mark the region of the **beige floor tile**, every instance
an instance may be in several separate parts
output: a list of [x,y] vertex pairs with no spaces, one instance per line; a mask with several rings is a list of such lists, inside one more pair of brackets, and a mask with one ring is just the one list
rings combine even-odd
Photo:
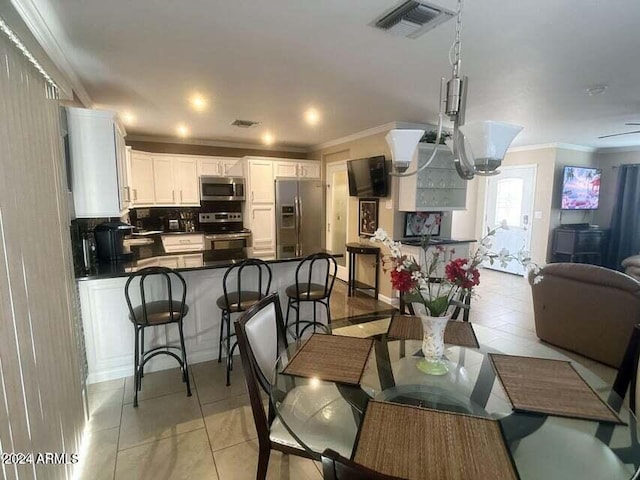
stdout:
[[212,454],[206,434],[203,429],[174,436],[137,447],[118,452],[115,480],[187,480],[217,480],[218,478]]
[[[145,373],[142,382],[142,387],[138,394],[138,400],[144,400],[158,397],[169,394],[181,392],[186,392],[186,384],[182,380],[182,375],[179,367],[155,372]],[[126,378],[125,386],[124,401],[125,404],[133,403],[133,387],[134,383],[133,376]],[[193,374],[190,372],[191,377],[190,380],[193,393],[194,387]]]
[[[253,440],[215,452],[214,457],[218,471],[221,480],[252,480],[256,478],[258,454],[258,445],[257,440]],[[267,480],[321,480],[322,477],[312,460],[291,455],[285,455],[273,450],[270,457]]]
[[95,431],[113,428],[120,426],[122,408],[123,388],[120,388],[93,392],[89,394],[89,414],[90,412],[88,427],[89,431]]
[[253,439],[257,436],[252,412],[247,395],[241,395],[202,406],[205,424],[211,445],[213,451],[232,446]]
[[508,324],[501,325],[496,327],[496,330],[503,331],[521,337],[534,341],[538,340],[536,334],[531,330],[520,326],[515,324],[507,323]]
[[192,365],[194,383],[196,384],[199,400],[201,404],[206,404],[248,393],[247,392],[246,385],[241,363],[239,356],[235,356],[233,370],[231,373],[231,385],[226,386],[226,375],[224,359],[222,363],[215,361],[204,362]]
[[85,458],[80,458],[80,469],[78,480],[113,480],[116,462],[119,428],[115,428],[88,433],[86,452]]
[[199,403],[196,394],[188,398],[185,393],[177,393],[139,402],[139,408],[134,408],[132,404],[124,405],[123,410],[119,446],[120,450],[174,435],[205,427]]
[[97,393],[105,391],[119,389],[123,389],[125,380],[124,378],[102,382],[90,384],[86,387],[89,394]]

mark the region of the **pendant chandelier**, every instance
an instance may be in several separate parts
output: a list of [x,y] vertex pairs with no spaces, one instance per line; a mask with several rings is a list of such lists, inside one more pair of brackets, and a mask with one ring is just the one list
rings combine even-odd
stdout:
[[462,179],[471,180],[476,175],[495,175],[499,173],[498,169],[508,148],[523,127],[506,123],[487,120],[465,125],[465,118],[468,78],[460,75],[461,67],[461,36],[462,0],[458,0],[457,4],[455,40],[450,51],[452,70],[451,80],[441,79],[440,102],[437,131],[434,147],[428,160],[415,171],[406,172],[415,154],[419,142],[425,132],[424,130],[398,129],[391,130],[385,138],[391,150],[394,172],[390,175],[399,176],[411,176],[428,167],[435,157],[442,137],[443,123],[445,114],[453,123],[451,138],[446,142],[451,149],[456,170]]

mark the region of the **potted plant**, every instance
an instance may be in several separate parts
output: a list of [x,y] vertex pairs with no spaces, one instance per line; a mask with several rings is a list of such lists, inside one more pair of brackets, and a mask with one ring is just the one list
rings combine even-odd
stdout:
[[[470,258],[446,258],[445,249],[439,245],[429,252],[430,233],[421,238],[421,245],[423,257],[422,262],[402,253],[401,244],[392,240],[382,228],[376,231],[372,241],[381,242],[389,249],[389,253],[383,260],[386,271],[390,271],[391,280],[393,288],[399,291],[405,302],[413,305],[415,313],[421,318],[424,333],[422,347],[425,360],[418,363],[418,368],[426,373],[434,375],[443,375],[448,371],[444,358],[444,331],[455,307],[469,308],[461,299],[474,294],[474,288],[480,284],[480,272],[478,267],[484,262],[499,262],[503,267],[513,260],[520,262],[528,268],[538,268],[531,261],[527,252],[521,251],[515,256],[505,249],[497,253],[491,251],[492,240],[498,229],[508,227],[504,224],[496,228],[488,230],[487,234],[479,240],[479,246]],[[438,277],[437,272],[444,263],[444,277]]]

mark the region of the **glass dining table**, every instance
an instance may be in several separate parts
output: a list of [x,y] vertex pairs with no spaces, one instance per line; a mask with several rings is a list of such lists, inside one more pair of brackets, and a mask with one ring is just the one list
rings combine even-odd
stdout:
[[[499,420],[505,440],[521,479],[568,480],[575,479],[612,480],[637,478],[640,465],[640,447],[636,420],[621,398],[611,391],[611,386],[586,367],[568,358],[582,377],[618,414],[624,425],[532,413],[514,412],[500,381],[495,375],[488,353],[503,353],[480,342],[479,349],[447,345],[446,355],[449,372],[441,377],[423,374],[416,366],[421,357],[421,341],[390,339],[382,332],[372,335],[373,345],[359,385],[347,385],[310,378],[295,377],[282,372],[289,360],[302,343],[294,341],[279,357],[274,368],[270,395],[277,419],[298,444],[318,460],[324,448],[332,448],[347,456],[355,452],[358,430],[370,399],[461,413]],[[348,321],[332,323],[333,333],[351,335],[354,330]],[[561,359],[556,351],[539,343],[535,356]]]

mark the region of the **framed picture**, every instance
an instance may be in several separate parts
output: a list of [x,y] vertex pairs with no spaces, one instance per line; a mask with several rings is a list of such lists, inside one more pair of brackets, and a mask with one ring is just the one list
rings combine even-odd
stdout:
[[378,198],[371,199],[361,198],[359,201],[359,236],[373,236],[378,227]]

